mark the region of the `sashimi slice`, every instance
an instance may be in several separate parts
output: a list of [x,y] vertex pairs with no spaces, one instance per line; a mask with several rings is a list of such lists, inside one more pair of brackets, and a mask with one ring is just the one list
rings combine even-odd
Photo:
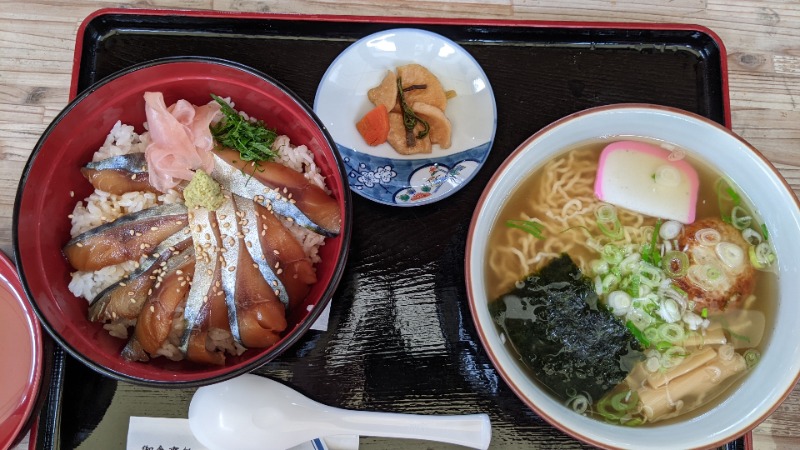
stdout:
[[217,156],[241,172],[247,180],[250,176],[265,186],[279,190],[295,204],[306,215],[316,224],[334,235],[338,234],[341,228],[341,219],[339,206],[337,200],[329,195],[322,189],[305,178],[303,174],[276,162],[263,161],[258,163],[258,167],[254,167],[252,163],[242,160],[238,152],[230,149],[221,149],[216,152]]
[[187,211],[185,206],[176,203],[155,206],[141,211],[125,215],[112,222],[104,224],[83,233],[70,240],[62,250],[73,268],[80,271],[94,271],[107,266],[131,260],[138,260],[142,255],[152,252],[161,242],[187,226]]
[[633,141],[619,141],[606,146],[601,153],[595,183],[595,194],[602,201],[650,216],[678,221],[687,224],[694,222],[699,184],[697,172],[686,160],[675,158],[674,152],[645,143]]

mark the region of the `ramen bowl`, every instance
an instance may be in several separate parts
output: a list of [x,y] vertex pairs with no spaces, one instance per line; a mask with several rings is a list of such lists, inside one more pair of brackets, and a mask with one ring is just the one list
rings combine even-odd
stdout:
[[[800,287],[798,259],[800,240],[795,238],[800,225],[800,210],[795,194],[779,173],[761,153],[729,130],[705,118],[683,111],[655,105],[625,104],[594,108],[568,116],[542,129],[519,146],[494,174],[481,196],[470,225],[466,251],[466,275],[469,303],[479,337],[497,371],[522,402],[552,425],[576,439],[604,448],[663,449],[711,448],[736,439],[755,427],[773,412],[792,391],[800,372],[800,331],[795,323],[800,313],[800,305],[793,297]],[[678,149],[722,175],[743,193],[768,231],[776,259],[770,279],[774,282],[772,293],[762,300],[769,303],[764,336],[759,345],[760,359],[739,379],[708,404],[692,412],[665,420],[633,426],[625,426],[577,412],[566,405],[566,401],[553,395],[521,361],[488,305],[499,297],[495,287],[491,285],[487,261],[492,259],[490,237],[500,218],[504,206],[525,181],[555,156],[572,152],[585,143],[598,140],[605,142],[621,140],[644,140],[671,151]],[[534,190],[526,190],[525,195],[535,195]]]
[[[342,275],[349,245],[351,222],[350,196],[342,165],[331,137],[305,102],[274,79],[249,67],[221,59],[187,57],[156,60],[131,67],[108,77],[91,86],[77,97],[55,118],[35,147],[22,176],[15,203],[13,238],[17,266],[26,294],[43,326],[67,352],[98,372],[117,379],[141,384],[161,386],[195,386],[220,381],[249,371],[274,359],[302,337],[328,305]],[[228,356],[223,365],[194,363],[155,357],[148,362],[131,361],[120,356],[128,340],[111,336],[100,323],[87,319],[88,300],[74,296],[68,287],[73,270],[62,251],[71,236],[71,214],[76,203],[88,197],[95,190],[80,171],[102,145],[117,121],[134,126],[137,133],[144,133],[145,111],[144,92],[162,92],[167,106],[182,98],[197,106],[211,102],[211,94],[230,98],[237,109],[263,121],[280,135],[287,135],[293,145],[307,147],[326,182],[341,219],[340,231],[319,248],[319,261],[315,264],[316,280],[305,297],[286,311],[286,327],[275,344],[260,348],[254,346],[240,355]]]

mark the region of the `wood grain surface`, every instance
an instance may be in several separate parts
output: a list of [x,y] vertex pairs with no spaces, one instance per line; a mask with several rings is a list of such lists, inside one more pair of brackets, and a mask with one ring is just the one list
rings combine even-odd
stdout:
[[[183,0],[99,1],[64,0],[16,1],[1,0],[0,5],[0,250],[11,254],[11,219],[17,184],[24,165],[37,140],[48,124],[67,103],[72,70],[76,31],[85,17],[100,8],[169,8],[282,13],[514,19],[557,21],[590,21],[690,23],[708,27],[719,36],[726,47],[733,129],[760,150],[776,165],[795,191],[800,193],[800,5],[797,1],[725,0],[477,0],[455,1],[411,0],[297,1],[287,0]],[[786,401],[764,422],[753,431],[754,449],[800,448],[800,391],[796,388]]]

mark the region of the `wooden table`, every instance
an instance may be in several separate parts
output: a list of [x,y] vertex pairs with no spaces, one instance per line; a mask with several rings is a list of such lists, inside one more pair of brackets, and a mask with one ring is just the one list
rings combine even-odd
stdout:
[[[256,12],[515,19],[556,21],[597,21],[693,23],[708,27],[719,35],[727,50],[732,121],[733,129],[758,148],[777,166],[796,192],[800,192],[800,20],[800,8],[788,1],[734,0],[612,0],[477,0],[455,1],[389,0],[313,1],[267,0],[172,0],[124,1],[52,0],[14,1],[4,0],[0,5],[0,249],[11,254],[11,219],[17,184],[24,165],[39,136],[54,116],[67,104],[76,31],[81,21],[95,9],[111,7],[185,8]],[[755,449],[800,448],[800,389],[796,389],[783,405],[753,432]]]

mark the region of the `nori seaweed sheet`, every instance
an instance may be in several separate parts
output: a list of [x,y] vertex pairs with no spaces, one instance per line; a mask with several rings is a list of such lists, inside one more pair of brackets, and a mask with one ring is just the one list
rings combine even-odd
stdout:
[[584,392],[596,401],[625,379],[635,361],[641,358],[641,346],[624,324],[602,305],[598,305],[598,298],[589,279],[583,275],[568,255],[564,254],[549,263],[538,272],[525,278],[521,288],[516,288],[491,303],[490,310],[495,321],[504,331],[509,341],[539,381],[548,387],[559,397],[566,400],[571,394]]

